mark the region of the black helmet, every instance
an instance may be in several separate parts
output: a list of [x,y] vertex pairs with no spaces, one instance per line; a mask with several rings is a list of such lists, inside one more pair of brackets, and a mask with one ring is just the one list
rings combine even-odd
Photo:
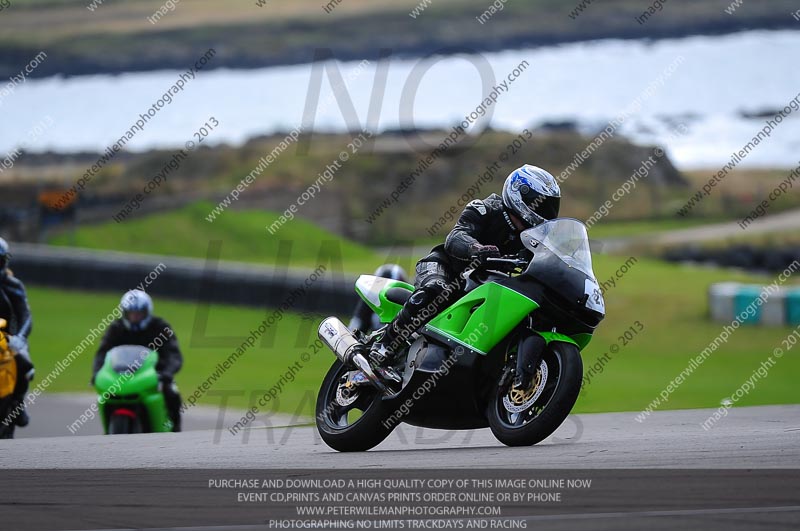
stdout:
[[7,242],[0,236],[0,273],[6,269],[11,258],[10,248]]
[[543,169],[532,165],[526,164],[512,172],[507,178],[503,186],[502,197],[504,206],[518,216],[523,222],[532,227],[550,219],[558,218],[560,203],[560,189],[556,180],[550,173]]

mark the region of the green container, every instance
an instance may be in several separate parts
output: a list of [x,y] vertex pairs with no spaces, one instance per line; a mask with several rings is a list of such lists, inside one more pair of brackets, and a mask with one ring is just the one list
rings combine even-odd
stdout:
[[786,308],[786,323],[792,326],[800,325],[800,288],[796,288],[787,290],[785,302]]
[[[761,311],[762,305],[754,303],[759,297],[762,291],[761,286],[742,285],[734,296],[734,318],[739,318],[742,323],[753,324],[758,324],[761,320]],[[752,304],[752,309],[747,310]]]

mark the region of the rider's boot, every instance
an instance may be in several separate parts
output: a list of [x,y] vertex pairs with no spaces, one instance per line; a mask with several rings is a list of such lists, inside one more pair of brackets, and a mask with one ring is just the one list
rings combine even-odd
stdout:
[[374,366],[379,367],[389,365],[395,356],[395,352],[385,340],[384,338],[381,338],[372,345],[369,356]]
[[29,425],[30,419],[25,407],[24,401],[18,399],[15,400],[11,411],[16,411],[17,413],[14,419],[14,423],[19,427],[25,427]]
[[369,356],[372,365],[376,373],[380,375],[385,380],[401,381],[400,377],[397,373],[391,366],[396,356],[397,340],[391,322],[386,328],[382,336],[372,345]]

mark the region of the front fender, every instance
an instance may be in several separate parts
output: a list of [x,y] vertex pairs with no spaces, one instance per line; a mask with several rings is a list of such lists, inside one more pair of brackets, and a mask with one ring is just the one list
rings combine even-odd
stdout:
[[563,342],[571,344],[575,346],[581,351],[582,346],[571,337],[561,333],[555,332],[533,331],[544,339],[548,345],[552,342]]

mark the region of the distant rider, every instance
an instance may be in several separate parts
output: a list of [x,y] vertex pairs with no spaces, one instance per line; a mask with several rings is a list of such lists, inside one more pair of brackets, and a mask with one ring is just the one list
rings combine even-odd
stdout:
[[103,366],[107,352],[114,347],[124,345],[138,345],[145,346],[158,352],[159,359],[156,366],[169,415],[174,425],[173,431],[181,431],[181,418],[180,411],[181,399],[174,381],[175,374],[181,369],[183,361],[176,336],[171,326],[163,319],[153,315],[153,304],[151,296],[139,289],[126,292],[120,302],[121,317],[110,324],[102,340],[94,359],[92,385],[98,372]]
[[14,355],[17,366],[17,380],[13,394],[14,400],[11,411],[17,411],[14,420],[17,426],[21,427],[28,426],[30,419],[24,405],[24,400],[35,371],[30,356],[28,346],[28,338],[32,330],[32,317],[23,283],[18,279],[8,267],[11,257],[9,245],[4,239],[0,237],[0,317],[6,319],[7,323],[8,345]]

